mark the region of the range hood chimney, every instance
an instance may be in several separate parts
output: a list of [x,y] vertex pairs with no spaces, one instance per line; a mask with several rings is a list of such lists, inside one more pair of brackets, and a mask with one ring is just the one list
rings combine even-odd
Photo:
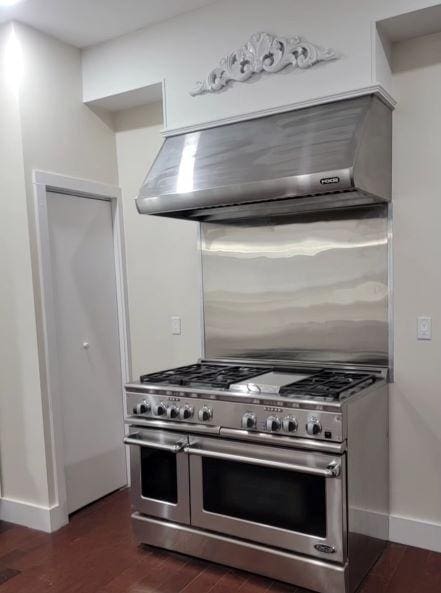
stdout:
[[206,221],[222,221],[261,216],[290,214],[296,212],[338,208],[389,201],[391,196],[391,136],[392,114],[390,109],[378,96],[371,94],[179,135],[167,137],[142,186],[136,201],[139,213]]

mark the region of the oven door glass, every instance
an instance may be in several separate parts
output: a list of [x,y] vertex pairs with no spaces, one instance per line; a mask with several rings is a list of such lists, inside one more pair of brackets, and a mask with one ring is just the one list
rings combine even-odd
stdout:
[[130,458],[131,462],[132,501],[134,509],[138,512],[178,522],[189,522],[189,485],[188,456],[182,451],[188,442],[187,436],[160,430],[135,428],[124,441],[131,446]]
[[204,438],[186,448],[190,455],[191,495],[191,511],[192,525],[273,546],[336,561],[342,561],[346,558],[345,535],[345,513],[346,503],[344,483],[345,457],[289,449],[213,440]]

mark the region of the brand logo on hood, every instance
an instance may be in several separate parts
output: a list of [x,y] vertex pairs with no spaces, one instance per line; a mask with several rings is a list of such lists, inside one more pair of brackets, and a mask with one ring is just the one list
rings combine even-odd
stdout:
[[320,183],[323,185],[339,183],[340,182],[340,178],[337,176],[333,176],[335,177],[327,177],[320,179]]
[[334,547],[322,544],[316,544],[314,547],[320,552],[329,554],[334,553],[335,553],[335,549]]

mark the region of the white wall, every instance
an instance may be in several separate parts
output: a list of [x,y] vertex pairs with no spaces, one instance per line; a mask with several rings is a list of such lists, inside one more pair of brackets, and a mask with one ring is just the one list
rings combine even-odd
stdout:
[[106,122],[81,102],[81,90],[82,86],[80,51],[70,46],[29,27],[17,23],[17,34],[22,47],[24,59],[24,69],[20,101],[24,151],[27,181],[33,168],[61,172],[67,175],[111,183],[117,183],[116,156],[113,127],[110,122]]
[[[136,213],[133,198],[161,142],[162,117],[158,106],[122,112],[114,119],[108,115],[102,118],[81,102],[81,62],[80,51],[22,24],[4,26],[0,31],[0,121],[1,127],[0,160],[2,187],[0,230],[0,269],[2,278],[0,331],[4,337],[1,348],[0,451],[2,498],[0,508],[1,518],[48,530],[57,524],[57,511],[63,503],[64,493],[57,490],[57,469],[54,457],[54,431],[51,421],[45,374],[45,364],[39,278],[34,220],[32,170],[38,169],[117,185],[119,176],[124,192],[124,201],[130,322],[133,339],[133,377],[145,371],[194,361],[200,354],[199,279],[196,225],[142,217]],[[15,33],[14,51],[9,57],[16,73],[18,64],[22,73],[20,86],[11,87],[5,73],[5,46],[13,29]],[[171,336],[170,315],[182,316],[182,336]],[[116,137],[118,141],[119,168],[116,159]]]
[[0,510],[1,518],[8,518],[16,500],[37,505],[48,504],[48,491],[38,359],[31,267],[31,260],[24,172],[22,137],[19,107],[18,78],[21,58],[16,31],[12,25],[0,27],[0,170],[1,188],[0,211],[0,270],[1,284],[0,295],[0,401],[0,456],[2,500]]
[[[24,57],[24,76],[19,100],[5,85],[4,61],[0,75],[0,120],[2,137],[9,140],[0,144],[2,192],[9,197],[0,204],[0,270],[2,274],[1,318],[3,341],[1,354],[0,451],[3,493],[8,499],[46,507],[56,503],[44,384],[39,373],[38,342],[39,317],[33,309],[39,286],[34,267],[34,292],[31,274],[33,228],[29,240],[26,200],[31,201],[30,170],[34,167],[114,183],[118,180],[123,188],[134,377],[144,371],[193,361],[199,354],[199,335],[197,234],[195,224],[137,216],[132,200],[160,144],[161,119],[158,106],[131,110],[116,115],[116,151],[113,129],[81,103],[80,52],[28,28],[16,26]],[[91,99],[166,79],[168,125],[175,127],[292,102],[374,81],[376,76],[372,51],[373,20],[422,6],[417,0],[354,2],[341,0],[331,3],[279,0],[271,3],[228,0],[84,51],[84,95]],[[441,38],[437,35],[398,44],[393,50],[394,70],[392,90],[398,101],[394,125],[395,360],[397,381],[391,390],[391,538],[433,548],[441,548],[441,452],[439,390],[440,381],[438,291],[440,287],[438,231],[441,205],[437,194],[440,127]],[[301,33],[312,41],[332,46],[343,53],[341,60],[306,72],[289,72],[263,77],[257,83],[237,84],[224,93],[192,99],[186,91],[216,63],[218,58],[260,28],[279,33]],[[416,342],[416,315],[431,314],[435,323],[433,342]],[[177,314],[183,317],[183,336],[171,336],[169,316]],[[0,30],[0,50],[2,54],[10,26]],[[376,55],[385,79],[389,76],[382,55]]]
[[[441,549],[441,440],[439,429],[441,418],[438,394],[440,379],[437,331],[437,291],[441,285],[436,256],[440,248],[436,241],[440,202],[436,196],[441,118],[439,111],[440,50],[438,37],[410,41],[394,47],[395,73],[392,78],[389,63],[391,49],[387,41],[381,46],[373,21],[429,5],[416,0],[317,3],[277,0],[269,4],[259,0],[238,2],[228,0],[83,51],[84,98],[94,99],[150,84],[165,78],[167,127],[174,128],[309,99],[379,82],[388,88],[398,101],[394,127],[395,344],[396,382],[391,388],[391,535],[394,540]],[[313,41],[341,51],[341,59],[304,72],[284,72],[277,75],[263,76],[255,83],[237,84],[220,94],[193,98],[187,94],[193,82],[205,74],[225,52],[239,45],[255,30],[266,30],[280,34],[299,33]],[[430,314],[434,320],[434,340],[429,343],[416,342],[416,316]],[[423,207],[428,211],[427,220],[420,215]]]
[[[394,114],[393,177],[394,225],[395,382],[391,389],[391,504],[392,510],[391,539],[410,542],[416,545],[427,545],[427,538],[433,538],[433,548],[441,551],[441,301],[441,244],[440,231],[441,209],[439,174],[441,159],[441,33],[400,43],[393,47],[394,93],[399,103]],[[416,318],[420,315],[428,315],[433,317],[433,338],[431,342],[416,341]],[[420,526],[399,517],[418,520]]]
[[19,59],[23,68],[15,103],[10,102],[7,111],[2,108],[9,95],[0,88],[1,116],[10,130],[2,130],[1,161],[10,176],[11,189],[2,203],[0,240],[6,244],[0,256],[2,263],[2,280],[8,288],[1,296],[2,314],[2,335],[9,338],[2,340],[1,371],[2,380],[1,427],[2,494],[7,500],[1,500],[0,517],[44,529],[50,529],[52,512],[62,502],[56,486],[56,469],[53,454],[53,437],[44,373],[43,331],[39,295],[39,282],[34,223],[32,172],[33,168],[110,183],[117,182],[116,154],[113,129],[81,102],[81,62],[80,51],[21,24],[14,24],[15,42],[13,57],[16,71]]
[[[174,128],[223,118],[339,93],[370,85],[378,80],[387,86],[388,78],[381,55],[377,55],[374,21],[400,13],[437,3],[418,0],[336,0],[329,2],[322,0],[271,0],[224,0],[156,25],[85,50],[83,54],[83,97],[87,101],[145,86],[165,79],[166,101],[166,127]],[[280,73],[255,77],[244,83],[236,83],[222,93],[191,97],[189,91],[197,80],[202,80],[224,55],[245,43],[252,33],[263,30],[280,35],[302,35],[312,42],[335,49],[341,55],[339,60],[321,64],[304,71],[287,68]]]
[[[116,141],[119,183],[123,193],[130,328],[132,357],[132,374],[135,379],[142,373],[194,362],[200,355],[200,260],[197,241],[198,226],[194,223],[139,215],[136,210],[134,199],[150,166],[162,143],[161,129],[163,124],[161,103],[120,111],[115,118]],[[170,318],[173,314],[182,317],[182,335],[172,335]]]

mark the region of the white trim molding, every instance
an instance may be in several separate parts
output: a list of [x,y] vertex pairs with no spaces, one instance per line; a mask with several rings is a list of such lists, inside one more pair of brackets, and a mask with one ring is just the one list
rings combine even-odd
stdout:
[[67,516],[67,512],[59,505],[51,507],[47,507],[13,499],[2,498],[0,501],[0,520],[28,527],[29,528],[50,533],[56,531],[68,522]]
[[430,550],[437,552],[441,552],[441,523],[436,523],[428,522],[398,515],[391,515],[389,521],[389,540],[393,542]]
[[78,178],[74,178],[44,171],[34,170],[33,175],[34,186],[43,186],[45,191],[50,190],[62,193],[67,193],[105,199],[112,199],[110,198],[120,199],[121,192],[119,187],[99,182]]
[[197,82],[195,86],[190,92],[192,96],[220,91],[231,82],[243,82],[255,75],[263,72],[268,73],[276,73],[288,66],[295,68],[306,69],[320,62],[337,59],[338,55],[333,49],[324,48],[298,36],[288,38],[275,36],[266,32],[255,32],[242,47],[231,52],[219,61],[219,65],[211,70],[205,79]]
[[[122,402],[121,410],[125,409],[125,399],[124,384],[130,380],[130,346],[125,264],[121,188],[99,182],[70,177],[42,171],[33,171],[34,193],[34,206],[38,260],[38,272],[41,309],[40,313],[41,323],[38,322],[40,367],[43,376],[42,387],[43,395],[46,399],[46,418],[51,459],[46,460],[51,466],[55,478],[54,507],[47,508],[16,502],[6,503],[5,512],[11,521],[46,531],[54,531],[68,522],[66,485],[64,459],[61,406],[58,396],[60,380],[57,373],[56,354],[55,323],[53,316],[53,285],[50,261],[48,216],[47,209],[47,193],[51,192],[109,201],[112,209],[115,265],[122,382],[121,386]],[[127,464],[127,478],[129,482],[129,468]]]
[[369,86],[347,90],[342,92],[321,96],[298,102],[232,116],[215,120],[211,120],[193,125],[171,128],[164,127],[161,134],[166,137],[195,132],[206,129],[253,119],[313,106],[357,97],[368,94],[374,94],[379,97],[382,101],[392,109],[396,107],[396,100],[379,84],[375,84]]

